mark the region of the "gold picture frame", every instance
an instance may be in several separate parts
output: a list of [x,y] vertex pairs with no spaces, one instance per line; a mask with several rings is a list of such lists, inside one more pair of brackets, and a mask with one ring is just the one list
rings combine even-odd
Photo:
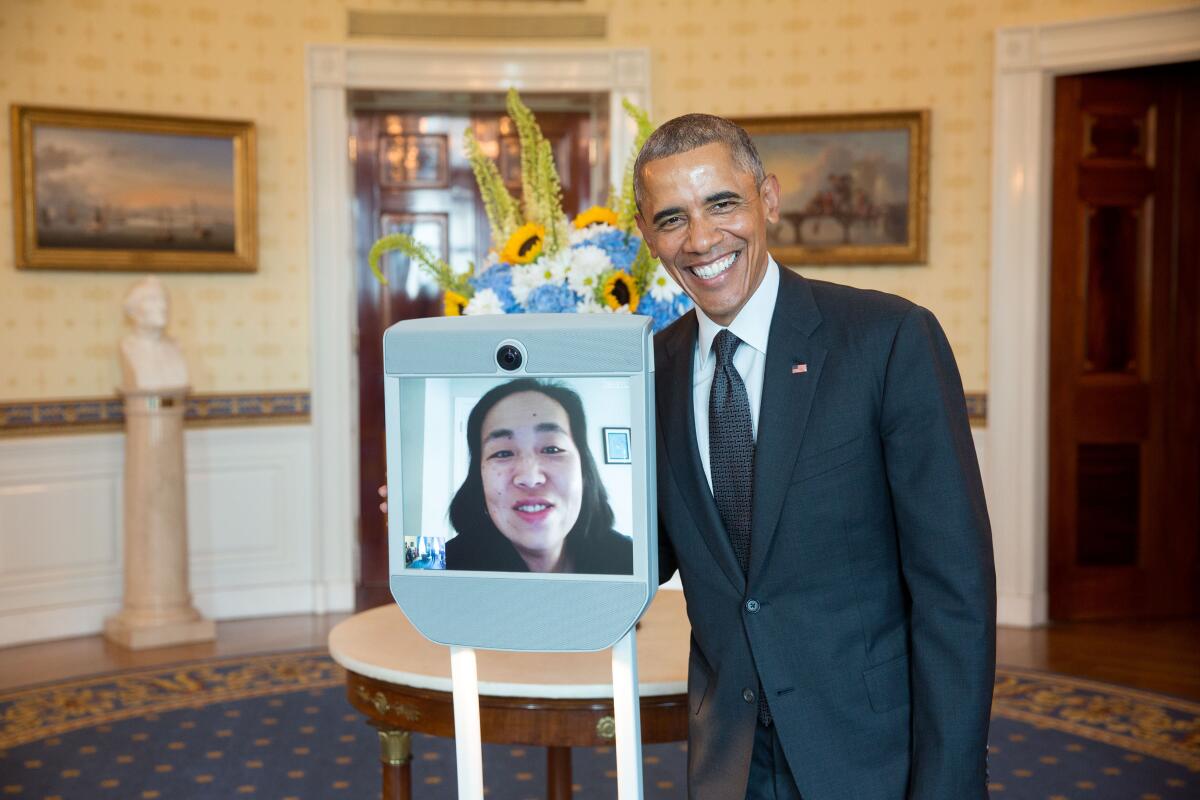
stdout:
[[19,269],[147,271],[256,272],[258,256],[255,128],[253,122],[101,112],[13,105],[11,111],[15,261]]
[[768,228],[768,247],[776,259],[784,265],[906,264],[926,262],[928,233],[929,110],[750,118],[734,120],[752,136],[768,174],[777,174],[781,187],[780,222]]

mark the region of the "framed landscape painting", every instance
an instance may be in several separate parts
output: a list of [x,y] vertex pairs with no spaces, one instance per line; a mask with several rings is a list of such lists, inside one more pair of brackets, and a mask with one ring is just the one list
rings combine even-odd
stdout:
[[29,269],[251,272],[258,267],[254,123],[13,106],[11,112],[13,167],[14,238],[17,268]]
[[927,226],[929,111],[905,111],[873,113],[740,119],[735,121],[751,134],[767,172],[777,174],[781,188],[780,222],[768,228],[768,245],[772,254],[785,265],[925,263]]

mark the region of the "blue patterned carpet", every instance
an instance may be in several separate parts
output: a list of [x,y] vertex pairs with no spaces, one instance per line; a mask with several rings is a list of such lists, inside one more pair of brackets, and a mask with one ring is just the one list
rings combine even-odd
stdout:
[[[36,687],[0,695],[0,798],[35,798],[39,800],[258,798],[309,800],[378,797],[378,743],[374,732],[345,701],[342,671],[322,652],[302,652],[194,663]],[[1144,800],[1193,800],[1200,796],[1200,704],[1047,673],[1002,668],[998,675],[992,727],[991,790],[994,798],[1069,800],[1092,798]],[[521,800],[545,796],[545,751],[539,747],[486,746],[483,760],[489,800]],[[454,748],[452,740],[414,737],[414,796],[423,800],[452,800],[455,796]],[[685,744],[646,747],[644,772],[647,798],[684,798]],[[573,764],[577,798],[615,798],[615,758],[610,748],[575,749]]]

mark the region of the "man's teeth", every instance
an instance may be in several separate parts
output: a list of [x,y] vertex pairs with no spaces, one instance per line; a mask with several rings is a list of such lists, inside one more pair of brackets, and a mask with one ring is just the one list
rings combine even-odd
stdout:
[[550,507],[546,504],[524,504],[516,506],[517,510],[526,513],[536,513],[544,510]]
[[710,279],[720,274],[729,268],[733,263],[737,257],[738,253],[733,253],[710,264],[700,267],[696,267],[692,269],[693,273],[702,279]]

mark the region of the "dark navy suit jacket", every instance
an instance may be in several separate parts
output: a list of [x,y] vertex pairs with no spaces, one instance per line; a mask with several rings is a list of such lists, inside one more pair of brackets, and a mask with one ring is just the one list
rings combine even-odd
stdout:
[[756,721],[755,693],[761,680],[784,752],[804,800],[966,800],[986,797],[986,749],[995,655],[995,584],[990,529],[960,378],[948,342],[931,312],[895,296],[804,279],[784,268],[769,337],[755,457],[752,542],[748,578],[740,570],[702,470],[694,434],[692,381],[697,322],[690,312],[655,338],[661,578],[680,570],[692,631],[688,686],[690,710],[688,773],[690,797],[727,799],[744,797]]

